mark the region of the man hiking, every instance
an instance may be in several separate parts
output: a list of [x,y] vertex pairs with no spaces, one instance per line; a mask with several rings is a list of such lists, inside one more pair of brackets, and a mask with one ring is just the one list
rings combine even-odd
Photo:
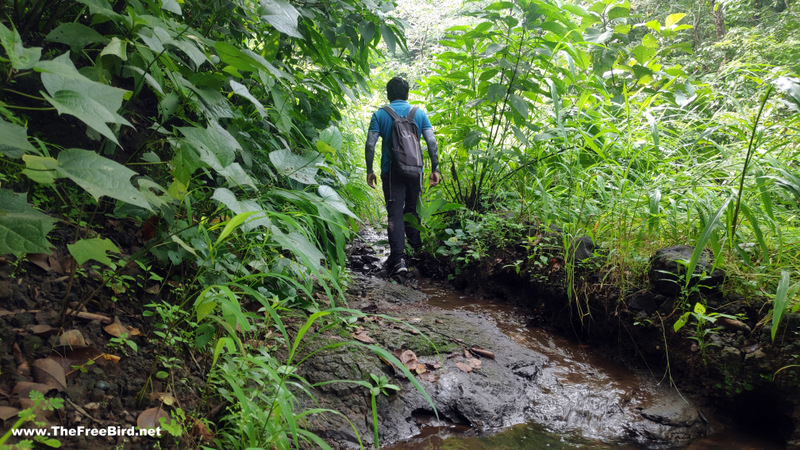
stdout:
[[438,169],[438,150],[432,126],[425,112],[408,104],[409,83],[401,77],[394,77],[386,85],[387,97],[390,104],[373,113],[369,127],[365,149],[365,156],[367,168],[367,184],[374,189],[377,178],[373,170],[375,146],[380,136],[382,140],[380,168],[382,184],[386,204],[388,224],[388,239],[390,247],[390,255],[386,263],[387,271],[390,277],[408,272],[405,260],[405,237],[416,252],[422,245],[419,231],[404,222],[404,215],[409,212],[419,219],[417,212],[417,204],[421,191],[423,178],[421,149],[419,143],[421,134],[425,139],[431,164],[430,187],[437,185],[441,179]]

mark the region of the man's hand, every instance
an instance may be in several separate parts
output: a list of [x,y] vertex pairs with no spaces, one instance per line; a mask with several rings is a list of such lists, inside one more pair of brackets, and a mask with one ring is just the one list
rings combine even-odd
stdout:
[[440,183],[441,179],[440,173],[438,171],[436,172],[432,172],[429,178],[429,183],[430,187],[433,187]]
[[367,176],[367,183],[369,187],[374,189],[376,187],[375,184],[377,180],[377,176],[373,173],[368,173]]

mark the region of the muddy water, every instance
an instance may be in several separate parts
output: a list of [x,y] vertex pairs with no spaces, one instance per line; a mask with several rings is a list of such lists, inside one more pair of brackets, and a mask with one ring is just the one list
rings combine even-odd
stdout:
[[[608,398],[620,398],[628,406],[646,408],[657,394],[658,386],[652,381],[654,376],[636,373],[622,365],[593,353],[590,348],[561,337],[555,336],[537,327],[530,327],[524,311],[499,301],[472,298],[453,291],[429,285],[421,289],[431,296],[428,302],[431,306],[447,310],[469,311],[486,317],[511,339],[546,356],[548,360],[542,370],[543,387],[536,411],[528,422],[479,436],[467,427],[443,424],[425,427],[420,435],[406,441],[384,448],[397,450],[418,449],[501,449],[640,448],[633,444],[605,441],[604,436],[619,435],[625,424],[615,420],[603,420],[602,415],[588,417],[584,414],[573,415],[574,410],[586,409],[586,405],[597,410],[608,409]],[[723,449],[778,449],[783,447],[763,438],[744,434],[717,424],[715,433],[705,438],[698,439],[683,447],[694,450]],[[558,391],[548,395],[553,387]]]

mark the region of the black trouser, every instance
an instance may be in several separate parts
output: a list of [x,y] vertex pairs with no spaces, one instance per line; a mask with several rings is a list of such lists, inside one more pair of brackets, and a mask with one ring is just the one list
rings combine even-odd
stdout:
[[404,221],[404,214],[410,213],[419,220],[417,205],[422,187],[422,175],[415,177],[407,177],[392,171],[387,174],[382,174],[382,183],[386,204],[388,223],[388,238],[390,249],[390,255],[386,264],[390,266],[395,264],[404,256],[405,244],[405,236],[413,248],[419,248],[422,244],[419,230],[414,228]]

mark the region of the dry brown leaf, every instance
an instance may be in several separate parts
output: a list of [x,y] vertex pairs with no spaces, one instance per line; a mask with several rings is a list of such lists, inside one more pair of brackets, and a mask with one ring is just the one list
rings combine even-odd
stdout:
[[0,309],[0,317],[2,317],[8,315],[13,315],[16,314],[12,312],[5,309]]
[[467,364],[461,362],[457,362],[456,364],[459,369],[464,372],[469,373],[473,371],[472,367]]
[[423,374],[427,372],[427,369],[425,364],[417,364],[414,370],[418,375],[421,374]]
[[425,364],[429,370],[437,370],[443,367],[441,363],[437,361],[438,362],[429,363],[425,363]]
[[168,413],[164,409],[160,407],[154,407],[145,410],[138,416],[137,421],[137,426],[140,428],[157,428],[162,426],[159,420],[162,417],[169,421],[170,418]]
[[472,358],[473,356],[471,352],[467,349],[466,350],[465,348],[463,353],[465,358]]
[[12,394],[18,396],[21,400],[25,399],[29,399],[29,393],[32,391],[36,391],[40,392],[45,395],[49,392],[56,389],[52,386],[41,383],[37,383],[26,381],[22,381],[17,383],[16,383],[12,391]]
[[114,355],[103,353],[102,354],[103,359],[117,363],[121,360],[121,357]]
[[482,362],[478,359],[474,358],[471,358],[467,359],[467,364],[468,364],[475,370],[477,370],[481,368]]
[[208,428],[206,424],[196,418],[193,423],[192,430],[192,434],[196,437],[200,438],[204,442],[209,443],[214,440],[214,433]]
[[417,330],[409,327],[404,329],[406,330],[406,331],[414,335],[418,335],[421,333]]
[[489,351],[477,346],[474,346],[469,350],[473,353],[478,355],[482,357],[484,357],[495,360],[495,356],[493,352]]
[[128,327],[129,333],[130,333],[129,336],[138,336],[142,335],[142,334],[138,328],[132,327]]
[[38,324],[38,325],[31,326],[30,331],[35,334],[42,334],[51,333],[57,331],[57,329],[52,327],[52,326],[44,324]]
[[363,332],[356,333],[352,335],[354,339],[355,339],[360,342],[367,344],[374,344],[375,340],[370,337],[367,333],[362,331]]
[[130,330],[122,324],[117,316],[115,316],[112,323],[102,328],[107,332],[107,333],[115,337],[119,337],[122,335],[130,336]]
[[419,378],[429,382],[432,383],[436,382],[439,378],[439,375],[431,372],[425,372],[419,376]]
[[74,329],[65,331],[59,338],[59,345],[70,347],[86,347],[86,343],[80,331]]
[[444,320],[439,319],[435,319],[435,323],[439,324],[443,324],[445,323]]
[[19,412],[20,410],[19,409],[8,406],[0,406],[0,420],[5,421],[6,421],[11,418],[16,416]]
[[151,287],[145,289],[145,292],[152,295],[156,295],[160,292],[160,288],[161,289],[159,284],[154,284],[153,286],[149,286]]
[[31,365],[34,378],[36,381],[50,386],[60,391],[64,390],[66,387],[65,369],[56,361],[51,358],[44,358],[34,361],[32,365]]
[[418,360],[416,354],[411,350],[406,350],[401,353],[400,361],[410,370],[414,370],[418,364]]
[[27,260],[48,272],[53,270],[49,261],[48,260],[48,254],[42,253],[32,253],[27,255]]
[[68,375],[80,370],[79,366],[85,366],[89,360],[102,362],[102,359],[98,360],[103,353],[93,347],[80,347],[60,346],[52,349],[50,357],[61,365]]

